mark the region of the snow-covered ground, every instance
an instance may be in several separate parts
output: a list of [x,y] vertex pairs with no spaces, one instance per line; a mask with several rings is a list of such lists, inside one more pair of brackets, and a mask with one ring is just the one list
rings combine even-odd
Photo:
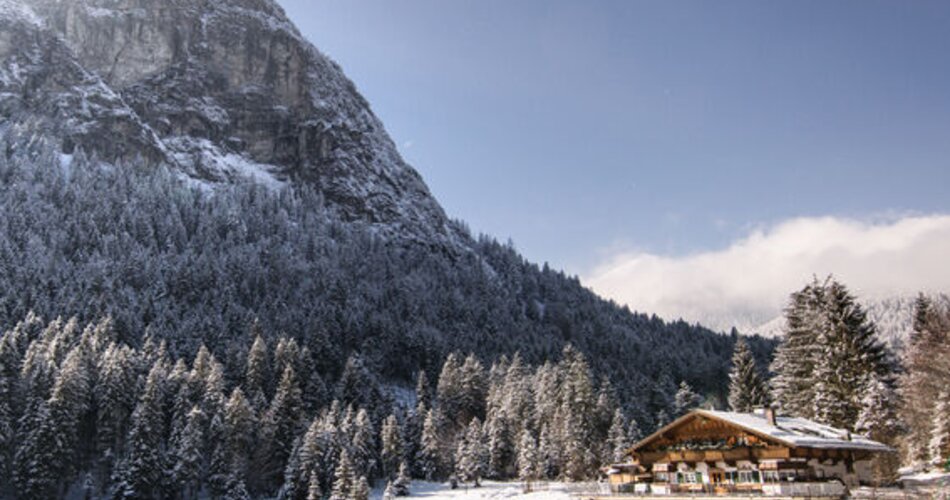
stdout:
[[[461,485],[453,491],[447,483],[436,483],[420,481],[414,481],[410,487],[411,496],[407,498],[469,500],[502,499],[548,500],[568,500],[576,497],[572,496],[572,492],[595,492],[600,485],[574,484],[568,484],[555,482],[545,483],[533,483],[534,490],[528,494],[524,492],[523,483],[517,482],[502,482],[484,481],[479,488],[473,488],[469,485]],[[372,492],[371,500],[382,500],[383,488],[378,488]]]

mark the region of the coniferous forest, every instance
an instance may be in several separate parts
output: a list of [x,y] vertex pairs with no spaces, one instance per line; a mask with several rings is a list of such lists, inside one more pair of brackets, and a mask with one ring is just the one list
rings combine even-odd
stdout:
[[[0,323],[4,324],[0,418],[5,492],[26,498],[54,496],[82,486],[97,495],[154,495],[156,485],[176,484],[173,495],[192,497],[208,491],[274,495],[287,490],[302,498],[310,489],[330,496],[334,487],[359,490],[361,481],[399,475],[398,466],[406,463],[405,477],[589,477],[639,429],[650,430],[701,402],[720,405],[727,397],[729,361],[737,337],[630,312],[597,297],[565,274],[526,262],[512,247],[484,237],[475,239],[458,223],[466,248],[438,247],[377,237],[371,225],[342,220],[308,187],[274,190],[246,183],[208,188],[191,186],[165,170],[134,165],[107,166],[78,152],[69,162],[27,138],[6,137],[0,157],[0,263]],[[767,361],[773,342],[749,338],[761,366]],[[598,421],[597,425],[576,430],[569,423]],[[421,374],[420,397],[410,397]]]

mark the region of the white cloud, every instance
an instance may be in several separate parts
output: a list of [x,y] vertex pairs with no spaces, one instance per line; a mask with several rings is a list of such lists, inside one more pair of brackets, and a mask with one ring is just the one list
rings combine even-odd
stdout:
[[884,221],[868,222],[831,217],[792,219],[752,233],[723,250],[678,257],[671,257],[646,253],[625,253],[614,256],[585,277],[584,282],[596,292],[639,311],[654,313],[669,319],[681,318],[720,329],[736,325],[741,329],[760,324],[778,315],[792,291],[799,289],[816,274],[819,278],[832,273],[861,298],[873,298],[924,291],[950,291],[950,215],[906,217]]

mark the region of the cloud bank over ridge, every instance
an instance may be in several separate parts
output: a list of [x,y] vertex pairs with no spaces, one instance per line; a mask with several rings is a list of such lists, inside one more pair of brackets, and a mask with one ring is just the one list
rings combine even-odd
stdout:
[[950,290],[950,215],[906,216],[873,222],[834,217],[796,218],[754,231],[721,250],[678,257],[632,252],[614,255],[582,280],[596,292],[638,311],[654,313],[668,319],[680,318],[722,330],[735,326],[744,332],[779,315],[790,293],[800,288],[814,276],[833,274],[863,298]]

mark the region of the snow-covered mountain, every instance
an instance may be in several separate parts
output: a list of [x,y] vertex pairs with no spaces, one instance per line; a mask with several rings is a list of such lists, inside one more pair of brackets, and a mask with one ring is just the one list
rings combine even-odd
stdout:
[[66,156],[80,149],[107,162],[125,162],[140,159],[150,164],[168,164],[188,178],[209,185],[248,176],[265,183],[303,182],[313,184],[345,217],[374,223],[380,231],[404,237],[455,239],[445,214],[415,170],[405,163],[371,108],[338,66],[304,39],[274,0],[0,0],[0,127],[32,132],[39,139],[54,142]]
[[[620,397],[645,429],[653,425],[681,381],[710,398],[723,399],[727,388],[727,367],[736,339],[697,326],[630,312],[593,294],[576,279],[527,261],[513,249],[487,237],[475,238],[460,224],[449,220],[418,174],[403,161],[379,120],[338,66],[304,39],[274,0],[0,0],[0,210],[7,215],[0,220],[0,331],[32,316],[93,321],[112,317],[121,337],[138,346],[146,334],[168,342],[169,351],[189,357],[201,344],[220,357],[231,356],[255,327],[273,342],[280,333],[309,347],[325,379],[337,383],[349,356],[360,356],[385,384],[405,384],[421,369],[435,375],[449,352],[472,353],[487,361],[519,352],[525,363],[538,364],[557,358],[568,343],[590,358],[594,372],[625,388]],[[753,349],[764,360],[775,343],[754,338]],[[268,189],[239,182],[249,176],[266,185],[293,189]]]
[[[914,305],[916,296],[909,295],[860,300],[870,320],[876,325],[879,338],[896,351],[900,351],[911,333],[913,324]],[[785,316],[779,316],[769,321],[749,329],[749,333],[755,333],[768,338],[775,338],[782,335],[785,327]],[[945,308],[950,307],[950,297],[944,294],[930,294],[936,305]]]

